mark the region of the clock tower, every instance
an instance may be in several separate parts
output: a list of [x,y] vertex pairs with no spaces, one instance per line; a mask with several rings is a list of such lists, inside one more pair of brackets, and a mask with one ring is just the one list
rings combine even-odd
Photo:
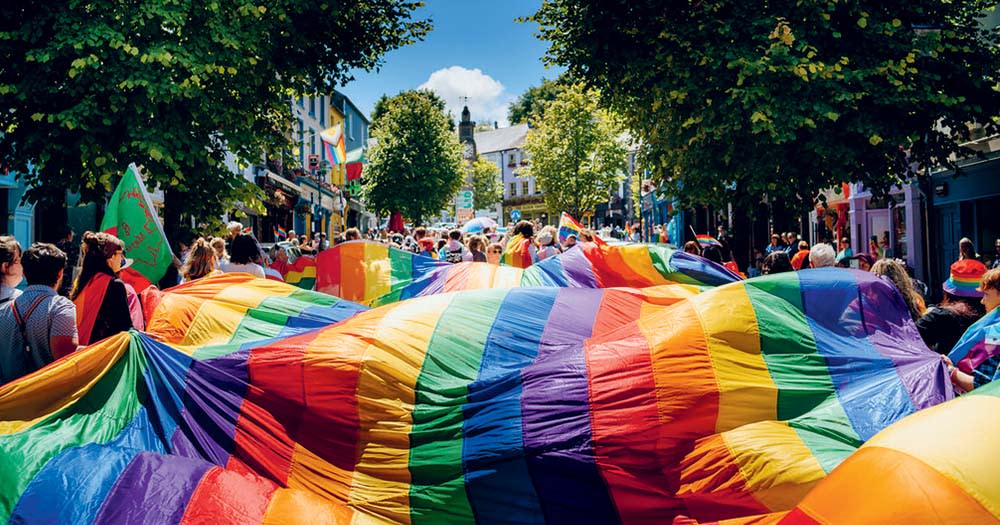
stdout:
[[459,141],[463,144],[464,152],[464,158],[470,161],[474,161],[477,155],[474,137],[475,124],[471,119],[471,114],[467,106],[462,109],[461,119],[459,126]]

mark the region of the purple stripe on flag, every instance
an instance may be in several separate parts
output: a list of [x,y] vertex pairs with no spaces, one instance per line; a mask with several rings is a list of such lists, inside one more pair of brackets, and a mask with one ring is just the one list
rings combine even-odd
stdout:
[[161,523],[179,523],[184,514],[188,502],[203,476],[213,466],[205,461],[143,452],[134,458],[119,477],[113,489],[105,499],[96,521],[98,523],[132,524]]
[[570,281],[569,287],[592,288],[599,288],[591,263],[581,248],[576,247],[564,252],[560,257],[565,275]]
[[593,455],[587,371],[582,342],[589,337],[604,295],[604,289],[562,289],[558,293],[542,335],[536,360],[521,371],[523,390],[521,401],[522,405],[524,442],[529,472],[539,496],[547,523],[617,523],[619,519]]
[[234,445],[235,430],[248,381],[247,362],[250,350],[242,350],[217,358],[194,363],[186,384],[182,420],[172,438],[173,453],[189,457],[204,459],[218,465],[226,465]]
[[[910,317],[908,309],[898,290],[886,280],[873,278],[871,273],[853,272],[861,292],[862,312],[868,340],[881,355],[891,360],[917,411],[939,404],[952,398],[953,389],[948,378],[946,368],[938,355],[925,346],[915,325]],[[873,293],[876,288],[881,289],[881,293]]]

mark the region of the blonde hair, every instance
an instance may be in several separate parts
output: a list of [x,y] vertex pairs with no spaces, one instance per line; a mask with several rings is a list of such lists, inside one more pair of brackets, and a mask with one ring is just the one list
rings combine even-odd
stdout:
[[880,259],[874,263],[870,269],[870,273],[885,277],[892,281],[900,292],[914,321],[918,320],[923,314],[921,306],[923,300],[914,287],[912,282],[903,265],[897,261],[892,259]]
[[215,237],[210,241],[210,245],[212,249],[213,249],[218,260],[228,259],[228,254],[226,251],[225,243],[225,239],[219,237]]
[[181,270],[181,274],[185,281],[189,281],[201,278],[209,274],[216,269],[217,257],[215,249],[203,238],[198,238],[192,245],[188,253]]

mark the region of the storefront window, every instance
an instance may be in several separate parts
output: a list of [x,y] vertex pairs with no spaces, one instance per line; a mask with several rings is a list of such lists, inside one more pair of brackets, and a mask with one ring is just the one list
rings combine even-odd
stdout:
[[907,250],[907,240],[906,207],[903,205],[897,205],[892,210],[892,226],[894,230],[894,246],[893,257],[906,260],[908,255]]

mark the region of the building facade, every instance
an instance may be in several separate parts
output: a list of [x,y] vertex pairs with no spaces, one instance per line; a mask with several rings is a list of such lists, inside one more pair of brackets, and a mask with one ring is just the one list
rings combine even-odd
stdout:
[[558,217],[550,217],[546,207],[542,190],[536,183],[535,178],[525,173],[530,159],[524,147],[529,127],[526,123],[518,125],[479,132],[475,133],[475,147],[478,154],[497,165],[500,171],[500,179],[503,190],[502,208],[498,222],[502,224],[509,224],[517,221],[512,221],[511,212],[518,210],[521,220],[539,220],[545,224],[558,223]]

